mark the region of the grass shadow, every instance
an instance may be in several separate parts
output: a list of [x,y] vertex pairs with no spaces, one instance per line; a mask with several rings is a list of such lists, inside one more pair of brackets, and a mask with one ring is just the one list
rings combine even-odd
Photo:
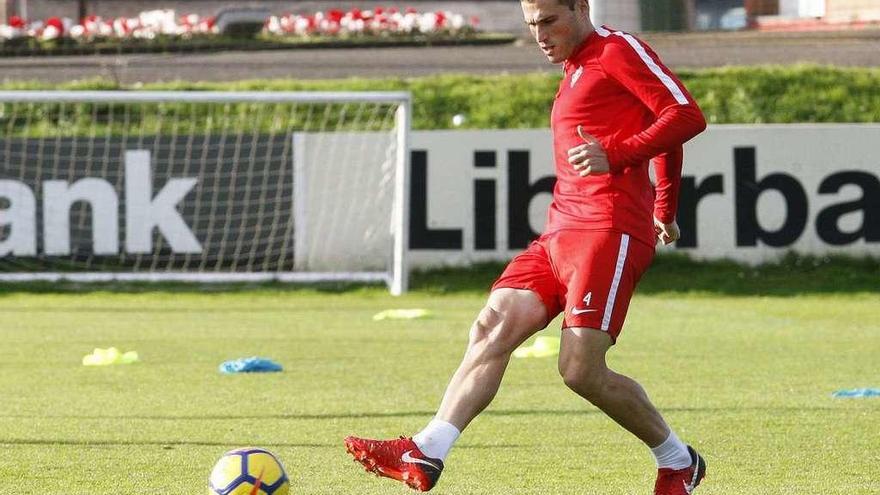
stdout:
[[[304,421],[351,420],[418,417],[430,419],[437,411],[418,411],[362,412],[314,414],[245,414],[153,415],[120,415],[100,414],[88,415],[68,414],[26,415],[0,415],[0,419],[43,419],[107,421],[112,420],[163,421],[181,422],[186,421]],[[822,412],[841,411],[840,407],[828,405],[800,406],[770,406],[725,407],[721,406],[683,406],[662,408],[665,413],[719,414],[730,413],[763,413]],[[577,417],[582,416],[603,415],[602,411],[594,407],[586,406],[579,409],[497,409],[489,408],[480,414],[485,417],[569,416]]]
[[[4,439],[0,438],[0,445],[8,447],[15,446],[29,447],[33,446],[44,447],[70,446],[81,447],[128,447],[132,446],[147,447],[160,447],[165,450],[172,450],[178,447],[221,447],[229,449],[237,446],[250,444],[253,440],[225,441],[172,440],[166,441],[142,440],[108,440],[86,439]],[[315,443],[262,442],[261,445],[266,448],[316,448],[337,449],[343,452],[343,443],[341,439],[337,442]],[[459,445],[457,449],[468,449],[479,450],[529,448],[535,446],[528,444],[494,443],[492,444],[467,444]]]

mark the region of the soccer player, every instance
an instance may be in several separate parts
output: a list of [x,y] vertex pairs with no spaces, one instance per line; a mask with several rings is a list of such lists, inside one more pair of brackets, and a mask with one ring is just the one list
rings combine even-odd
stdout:
[[[344,441],[349,452],[371,472],[403,481],[416,490],[429,491],[438,480],[445,458],[462,431],[494,399],[512,351],[563,311],[564,315],[558,368],[565,384],[646,444],[656,458],[658,472],[654,490],[655,495],[684,495],[692,493],[705,475],[706,461],[691,447],[683,443],[663,419],[638,383],[607,368],[605,354],[619,337],[634,288],[653,259],[655,242],[671,243],[680,237],[675,219],[684,143],[706,129],[703,114],[684,86],[649,47],[631,34],[591,25],[588,0],[522,0],[524,19],[544,55],[554,64],[562,63],[564,73],[552,108],[551,120],[557,180],[544,234],[513,260],[494,284],[487,303],[471,327],[467,352],[450,382],[434,419],[414,437],[383,441],[349,437]],[[648,165],[653,158],[657,187],[650,183]]]

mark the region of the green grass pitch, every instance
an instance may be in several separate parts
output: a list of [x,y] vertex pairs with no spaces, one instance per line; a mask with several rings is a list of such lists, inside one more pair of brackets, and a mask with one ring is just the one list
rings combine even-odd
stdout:
[[[464,349],[468,326],[485,299],[483,289],[497,267],[417,276],[414,292],[395,299],[380,287],[332,290],[261,287],[227,291],[143,286],[69,290],[36,285],[21,291],[5,287],[0,293],[0,494],[204,494],[210,467],[225,450],[248,445],[267,447],[282,457],[296,494],[402,494],[410,491],[398,483],[370,476],[350,460],[341,443],[347,434],[387,438],[415,432],[429,420]],[[682,438],[694,444],[709,461],[708,477],[697,493],[705,495],[880,494],[880,399],[832,399],[830,393],[841,388],[880,387],[880,270],[876,262],[831,263],[794,261],[766,270],[745,270],[729,264],[693,265],[675,259],[657,264],[633,302],[622,338],[609,357],[612,367],[639,380]],[[655,466],[645,447],[563,386],[553,358],[512,361],[498,397],[461,437],[434,494],[648,494],[651,490]],[[225,376],[216,371],[220,361],[252,355],[270,356],[286,366],[284,374]],[[86,369],[79,360],[96,346],[138,350],[143,361],[129,366]],[[374,322],[370,317],[381,309],[423,307],[434,311],[434,318],[408,322]],[[557,321],[545,333],[557,334]]]

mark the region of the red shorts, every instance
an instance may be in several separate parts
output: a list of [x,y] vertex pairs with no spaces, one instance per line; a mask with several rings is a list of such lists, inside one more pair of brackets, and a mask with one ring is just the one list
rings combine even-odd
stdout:
[[654,248],[625,234],[613,231],[564,230],[543,235],[512,260],[493,285],[492,290],[500,288],[528,289],[537,293],[547,308],[548,322],[564,311],[563,328],[582,327],[600,330],[608,333],[615,342],[622,328],[631,298],[639,280],[653,259]]

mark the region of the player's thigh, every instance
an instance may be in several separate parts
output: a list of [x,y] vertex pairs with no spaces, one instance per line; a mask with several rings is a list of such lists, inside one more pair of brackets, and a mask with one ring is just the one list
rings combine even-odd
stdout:
[[547,322],[547,310],[539,295],[532,290],[505,288],[500,288],[492,291],[485,307],[481,312],[472,334],[472,339],[487,339],[501,350],[505,352],[511,352],[531,336],[546,326]]
[[623,326],[632,296],[639,280],[653,259],[654,248],[619,232],[595,231],[565,231],[550,248],[561,281],[566,287],[564,307],[565,316],[562,328],[589,328],[608,334],[612,343],[616,340]]
[[514,258],[495,282],[485,308],[481,312],[475,325],[478,335],[489,332],[508,346],[517,346],[530,336],[546,326],[559,312],[561,307],[560,287],[554,274],[545,248],[540,240],[533,243],[522,253]]

